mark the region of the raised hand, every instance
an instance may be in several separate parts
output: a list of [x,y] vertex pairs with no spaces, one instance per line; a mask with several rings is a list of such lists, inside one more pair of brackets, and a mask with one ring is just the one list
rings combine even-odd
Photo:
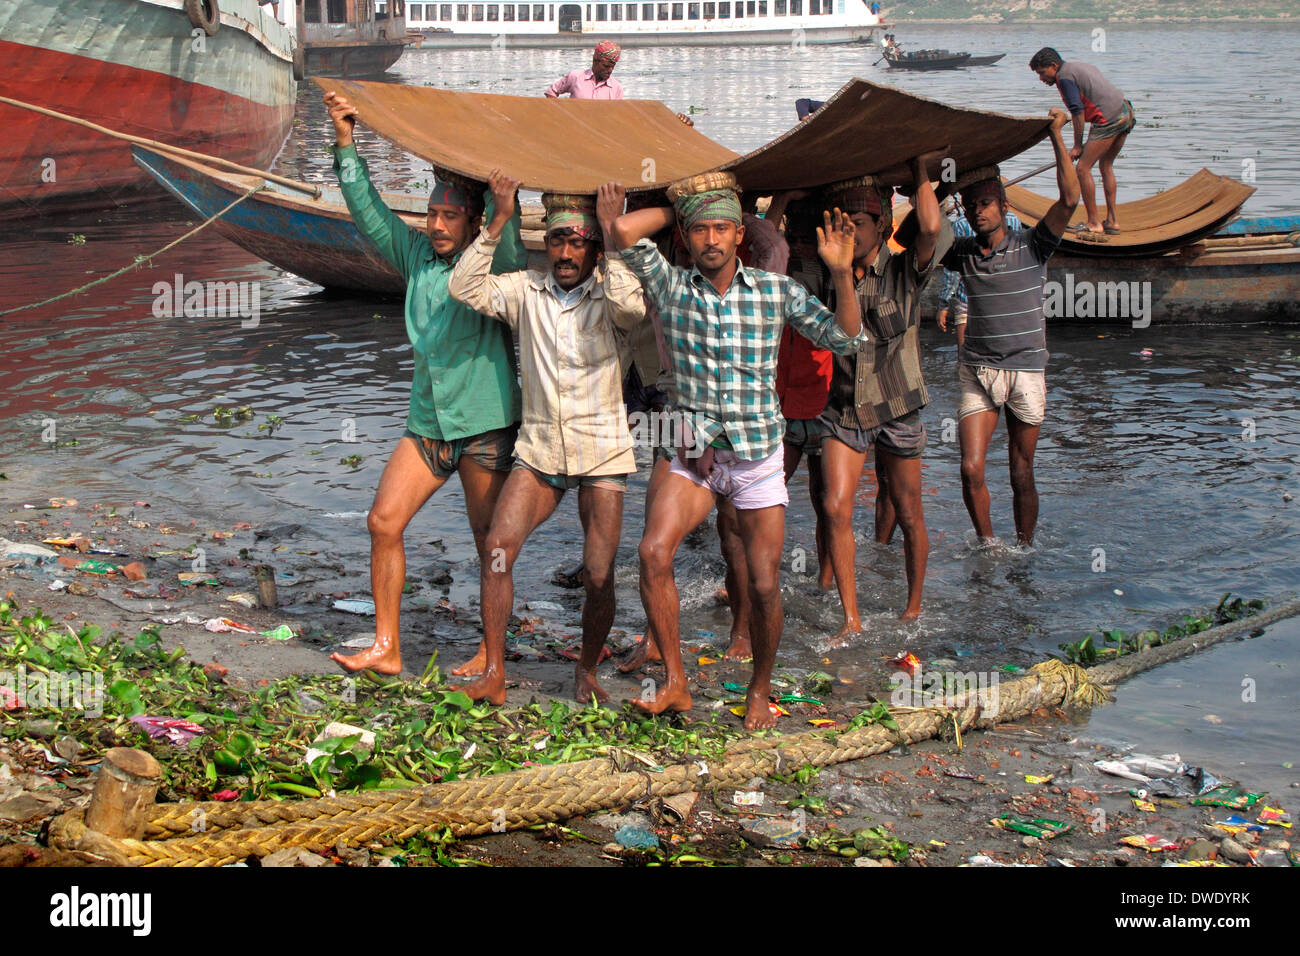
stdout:
[[837,206],[833,212],[824,210],[824,225],[817,228],[818,253],[832,273],[838,270],[847,271],[851,270],[853,261],[855,228],[850,216],[843,214]]
[[1052,122],[1051,127],[1053,131],[1059,131],[1072,120],[1068,112],[1060,108],[1053,108],[1048,112]]
[[352,144],[354,127],[358,112],[345,97],[332,91],[324,93],[323,100],[327,107],[336,132],[336,144],[340,147],[345,147]]
[[611,181],[600,186],[597,191],[596,216],[606,240],[612,236],[613,223],[623,213],[625,205],[625,189],[621,184]]
[[503,222],[508,221],[514,212],[517,192],[521,184],[520,180],[514,179],[506,175],[499,168],[492,170],[489,176],[488,185],[493,198],[494,214],[495,218]]

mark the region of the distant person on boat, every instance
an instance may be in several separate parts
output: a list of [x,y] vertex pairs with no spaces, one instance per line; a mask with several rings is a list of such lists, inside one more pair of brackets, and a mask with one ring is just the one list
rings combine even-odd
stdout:
[[819,110],[825,105],[825,101],[818,101],[807,98],[800,98],[795,101],[796,112],[798,118],[801,122],[810,118],[812,114]]
[[596,45],[590,70],[573,70],[546,89],[544,95],[549,98],[556,98],[566,93],[576,99],[605,100],[620,100],[624,98],[624,90],[619,81],[612,78],[612,73],[621,56],[621,47],[613,41],[602,41]]
[[489,180],[496,210],[491,221],[457,263],[450,280],[450,292],[458,301],[508,327],[518,338],[523,392],[523,414],[514,467],[502,491],[487,537],[481,571],[481,606],[486,654],[481,678],[458,689],[498,705],[505,703],[504,644],[514,598],[513,567],[527,538],[553,514],[568,490],[576,490],[584,540],[582,645],[575,671],[574,697],[582,703],[609,698],[596,680],[596,670],[615,614],[614,563],[620,537],[626,480],[636,469],[622,390],[622,363],[628,331],[646,319],[642,285],[619,256],[601,258],[602,240],[624,207],[624,189],[612,183],[601,186],[598,197],[542,195],[547,214],[545,240],[550,270],[491,274],[495,251],[515,209],[518,182],[494,170]]
[[1050,135],[1056,158],[1059,197],[1033,229],[1007,230],[1005,189],[996,167],[984,167],[959,176],[955,185],[975,237],[957,239],[940,264],[960,274],[965,285],[969,311],[966,332],[959,353],[960,406],[958,431],[963,497],[979,539],[986,544],[994,542],[985,472],[986,455],[1001,410],[1005,405],[1014,518],[1019,544],[1031,546],[1038,516],[1038,500],[1033,471],[1036,444],[1045,414],[1045,369],[1048,359],[1043,306],[1048,258],[1054,253],[1079,201],[1078,177],[1059,133],[1070,117],[1064,110],[1053,109]]
[[[1030,66],[1044,84],[1056,86],[1072,118],[1075,141],[1069,156],[1078,163],[1076,169],[1087,219],[1076,231],[1094,233],[1119,234],[1121,226],[1117,216],[1117,184],[1113,165],[1136,121],[1131,102],[1093,66],[1078,61],[1064,62],[1054,48],[1044,47],[1031,57]],[[1107,208],[1106,219],[1100,218],[1095,196],[1095,186],[1091,171],[1094,164],[1099,166]],[[1084,140],[1084,122],[1091,124],[1086,144]]]
[[[334,166],[347,207],[358,229],[406,280],[405,322],[413,348],[414,372],[405,431],[386,466],[368,516],[371,545],[371,583],[376,612],[376,637],[371,647],[350,657],[335,653],[331,658],[351,672],[366,668],[388,675],[401,673],[399,614],[406,572],[403,532],[421,507],[456,473],[460,476],[468,519],[482,563],[490,560],[483,547],[496,504],[511,468],[521,413],[521,398],[509,329],[451,298],[447,287],[454,264],[479,232],[486,198],[477,184],[448,178],[437,180],[429,197],[427,232],[412,228],[383,204],[353,143],[353,131],[357,110],[342,96],[329,91],[324,97],[336,134]],[[517,270],[528,262],[520,236],[518,212],[512,212],[498,234],[494,268],[502,272]]]
[[[746,696],[745,728],[752,730],[774,728],[776,719],[769,707],[772,671],[783,626],[779,577],[788,496],[783,479],[783,425],[775,393],[774,370],[781,330],[787,322],[816,344],[840,352],[853,352],[865,338],[852,283],[853,225],[847,216],[826,212],[818,243],[841,298],[834,314],[790,278],[740,265],[735,254],[745,235],[734,176],[712,172],[673,185],[667,194],[675,206],[640,209],[623,215],[614,223],[614,242],[660,312],[673,361],[680,404],[692,426],[690,440],[682,443],[665,483],[650,504],[646,532],[639,547],[641,596],[667,670],[667,684],[633,703],[649,713],[690,710],[692,703],[680,655],[678,596],[672,561],[684,537],[709,515],[720,497],[730,498],[736,509],[748,567],[754,670]],[[648,238],[677,220],[695,265],[690,271],[669,264]]]
[[[958,272],[943,268],[939,293],[939,308],[936,315],[936,323],[941,331],[948,332],[950,318],[958,349],[963,345],[968,312],[965,286]],[[976,234],[963,214],[954,196],[945,201],[947,216],[955,237],[972,237]],[[1010,233],[1022,229],[1022,224],[1014,212],[1008,209],[1005,218],[1006,228]]]
[[836,641],[842,645],[861,628],[856,591],[853,509],[867,455],[873,448],[878,489],[875,513],[875,540],[886,545],[899,525],[903,532],[908,598],[901,620],[919,617],[929,545],[921,498],[921,459],[928,437],[919,412],[930,401],[921,366],[920,336],[921,294],[953,241],[928,173],[946,154],[945,149],[917,156],[910,162],[915,190],[915,212],[900,229],[901,255],[891,251],[889,241],[893,232],[892,189],[864,177],[826,187],[824,203],[849,213],[855,226],[854,291],[862,315],[867,345],[850,355],[835,355],[828,399],[819,421],[830,558],[843,607],[845,621]]

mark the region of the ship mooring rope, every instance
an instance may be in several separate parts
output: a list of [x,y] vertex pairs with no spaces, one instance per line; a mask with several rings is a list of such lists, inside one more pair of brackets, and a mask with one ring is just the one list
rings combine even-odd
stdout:
[[156,805],[142,840],[109,838],[85,827],[83,810],[63,814],[51,823],[48,842],[57,849],[82,851],[110,864],[133,866],[221,866],[267,855],[288,846],[327,850],[341,842],[350,846],[377,840],[402,840],[422,832],[448,829],[457,837],[497,832],[623,807],[636,801],[710,788],[728,788],[807,765],[822,767],[884,753],[900,745],[1016,720],[1046,706],[1088,707],[1110,698],[1105,686],[1300,613],[1300,601],[1292,601],[1248,617],[1166,642],[1087,669],[1054,659],[1036,665],[1023,677],[996,687],[996,705],[991,707],[988,688],[949,695],[934,707],[892,709],[897,731],[878,723],[840,731],[820,731],[741,741],[728,748],[720,759],[685,757],[682,762],[651,771],[621,756],[615,747],[607,757],[406,789],[299,801],[201,802]]

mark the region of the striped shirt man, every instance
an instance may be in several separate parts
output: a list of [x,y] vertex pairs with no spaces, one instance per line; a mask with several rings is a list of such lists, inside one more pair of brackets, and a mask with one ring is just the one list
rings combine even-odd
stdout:
[[775,388],[776,364],[782,327],[787,323],[815,345],[848,355],[866,340],[865,332],[850,338],[837,326],[835,314],[791,278],[737,264],[735,276],[722,296],[695,266],[688,270],[670,265],[648,238],[622,251],[623,260],[645,286],[646,298],[659,310],[672,357],[679,403],[692,416],[698,430],[697,441],[705,445],[725,442],[740,460],[762,461],[781,447],[785,429]]
[[940,264],[960,274],[966,288],[969,318],[959,360],[966,365],[1017,371],[1044,371],[1048,362],[1043,304],[1048,261],[1061,241],[1041,222],[1032,229],[1008,230],[1003,243],[985,253],[977,237],[958,237]]

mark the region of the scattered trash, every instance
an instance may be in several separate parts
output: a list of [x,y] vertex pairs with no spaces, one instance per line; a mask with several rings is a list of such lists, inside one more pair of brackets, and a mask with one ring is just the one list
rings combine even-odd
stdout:
[[49,498],[49,507],[53,508],[74,507],[78,505],[78,500],[74,498],[56,497]]
[[1052,839],[1071,830],[1073,825],[1060,821],[1041,818],[1032,819],[1020,817],[1012,814],[1003,814],[990,821],[993,826],[1018,832],[1042,839]]
[[98,559],[86,559],[75,564],[75,570],[87,573],[108,575],[116,572],[120,569],[116,564]]
[[327,725],[322,732],[313,742],[304,755],[304,763],[310,765],[317,758],[330,754],[330,750],[320,749],[320,746],[331,740],[358,736],[360,745],[367,753],[374,749],[375,735],[372,731],[335,721]]
[[1106,773],[1142,782],[1148,782],[1153,778],[1185,773],[1188,769],[1177,753],[1155,757],[1142,754],[1131,754],[1121,759],[1112,761],[1100,760],[1094,762],[1094,766]]
[[1290,815],[1284,810],[1280,808],[1270,807],[1264,806],[1261,810],[1257,819],[1259,823],[1272,825],[1290,829],[1292,825]]
[[[788,712],[775,703],[768,703],[769,710],[774,717],[784,716],[786,717],[790,716]],[[742,717],[746,716],[748,706],[743,704],[730,708],[730,711],[738,717]]]
[[257,633],[255,629],[238,623],[227,618],[212,618],[204,621],[204,629],[210,632],[219,633],[235,632],[244,633]]
[[840,722],[831,719],[821,718],[809,719],[809,724],[815,727],[821,728],[837,726]]
[[1145,800],[1134,797],[1133,802],[1135,808],[1141,811],[1151,813],[1157,812],[1157,808],[1155,804]]
[[376,638],[376,633],[369,633],[356,636],[339,644],[340,647],[352,649],[368,648],[372,646]]
[[131,717],[130,721],[137,724],[152,738],[165,738],[174,745],[184,747],[195,737],[206,733],[205,728],[186,720],[171,718],[138,715]]
[[911,675],[915,675],[917,671],[921,666],[921,661],[912,652],[904,652],[889,661],[900,669]]
[[1216,725],[1223,723],[1223,719],[1213,714],[1207,714],[1202,719]]
[[619,846],[625,849],[654,849],[659,847],[659,841],[657,835],[647,829],[626,824],[616,830],[614,836]]
[[1159,852],[1165,850],[1176,850],[1180,848],[1180,844],[1154,834],[1144,834],[1126,836],[1120,839],[1119,843],[1139,848],[1151,852]]
[[1232,815],[1221,821],[1215,821],[1210,825],[1231,835],[1235,835],[1242,832],[1263,832],[1268,828],[1258,823],[1253,823],[1242,816]]
[[256,607],[258,602],[256,597],[248,593],[241,592],[227,596],[225,599],[227,602],[234,603],[243,607],[248,608]]
[[49,584],[48,589],[52,591],[60,591],[66,589],[69,583],[61,579],[57,579]]
[[17,694],[13,691],[0,684],[0,709],[7,711],[11,711],[21,709],[23,705]]
[[736,693],[741,693],[745,692],[747,688],[744,684],[733,682],[723,682],[722,686],[724,690]]
[[822,701],[814,698],[795,695],[788,695],[778,698],[778,703],[806,703],[821,706],[825,706]]
[[0,557],[11,560],[17,559],[29,564],[37,565],[58,559],[58,553],[44,546],[19,543],[0,537]]
[[229,802],[239,799],[239,792],[231,789],[227,789],[216,792],[212,796],[212,800],[220,802]]
[[1221,784],[1206,792],[1192,801],[1193,805],[1202,806],[1219,806],[1234,809],[1244,809],[1253,807],[1265,794],[1243,791]]
[[288,624],[280,624],[276,628],[263,632],[259,632],[261,636],[274,640],[285,641],[292,639],[297,635]]
[[699,666],[705,666],[718,663],[716,659],[705,656],[699,657],[697,662]]
[[1045,776],[1027,775],[1024,776],[1024,782],[1037,785],[1049,783],[1054,779],[1055,774]]
[[219,586],[219,582],[216,577],[206,572],[179,572],[177,575],[178,580],[183,584],[190,586]]
[[1288,867],[1292,865],[1287,853],[1280,849],[1274,848],[1265,848],[1251,853],[1255,865],[1277,867]]
[[565,610],[562,606],[556,603],[545,601],[528,601],[525,606],[528,610],[561,613]]
[[795,845],[800,837],[804,835],[804,828],[792,819],[778,817],[760,819],[751,823],[747,821],[743,824],[751,834],[764,838],[770,843],[776,845]]
[[738,806],[762,806],[765,800],[765,794],[761,791],[756,791],[736,790],[733,795],[733,803]]
[[335,600],[332,605],[333,609],[347,613],[365,616],[373,616],[376,612],[374,601],[364,600]]

